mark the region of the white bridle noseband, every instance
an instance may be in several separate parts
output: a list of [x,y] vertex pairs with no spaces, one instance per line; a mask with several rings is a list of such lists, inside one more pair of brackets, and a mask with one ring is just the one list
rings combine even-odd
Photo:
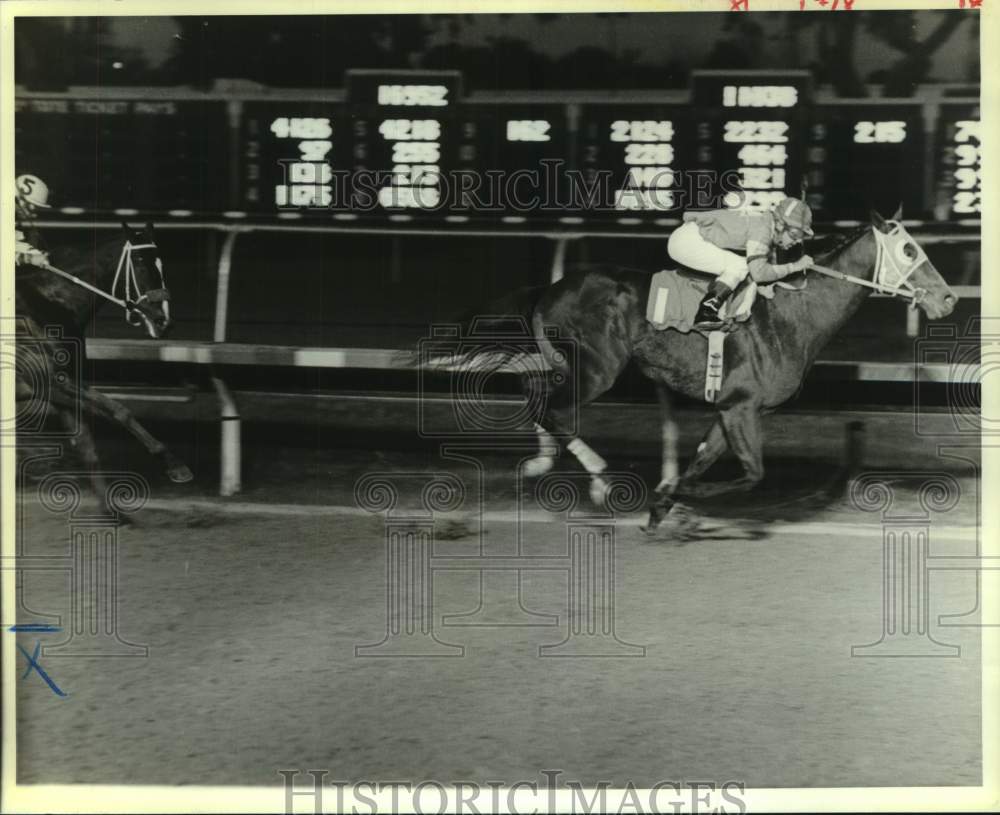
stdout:
[[123,299],[126,310],[126,319],[130,324],[139,325],[138,320],[133,319],[139,305],[145,300],[162,303],[163,315],[169,319],[169,297],[166,286],[161,262],[157,256],[155,265],[160,277],[160,287],[141,291],[136,275],[132,255],[135,250],[156,249],[155,243],[136,244],[126,241],[121,253],[110,293],[112,297],[116,298],[119,281],[123,282]]
[[879,291],[894,296],[902,296],[908,298],[915,304],[921,302],[927,293],[925,289],[913,287],[908,283],[908,279],[921,264],[928,260],[925,252],[912,238],[900,223],[893,221],[886,221],[890,229],[887,233],[873,228],[877,249],[874,282]]
[[916,243],[899,222],[886,220],[886,225],[890,227],[887,233],[873,226],[872,230],[876,243],[875,277],[871,281],[815,264],[811,268],[825,275],[874,289],[891,296],[898,296],[909,299],[912,306],[917,306],[926,296],[927,290],[909,285],[908,280],[920,265],[928,259],[921,247]]
[[[120,255],[110,293],[99,288],[76,276],[48,264],[44,268],[105,299],[123,308],[126,321],[133,325],[138,325],[140,320],[146,317],[138,307],[144,300],[161,303],[164,316],[169,320],[169,293],[166,288],[162,264],[158,256],[155,265],[160,277],[160,287],[141,292],[131,254],[135,251],[158,248],[154,243],[136,244],[126,241]],[[123,299],[116,296],[120,279],[124,285]],[[133,319],[137,313],[139,319]]]

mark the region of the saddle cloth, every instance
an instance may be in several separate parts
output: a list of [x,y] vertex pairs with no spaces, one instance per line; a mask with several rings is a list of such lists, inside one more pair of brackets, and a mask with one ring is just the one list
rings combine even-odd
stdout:
[[[668,269],[652,275],[647,302],[647,319],[657,330],[674,329],[684,333],[690,332],[700,303],[714,278],[708,275],[681,270]],[[774,297],[773,285],[760,287],[753,281],[748,279],[739,287],[722,308],[720,316],[733,328],[735,323],[745,322],[749,317],[758,293],[769,299]]]

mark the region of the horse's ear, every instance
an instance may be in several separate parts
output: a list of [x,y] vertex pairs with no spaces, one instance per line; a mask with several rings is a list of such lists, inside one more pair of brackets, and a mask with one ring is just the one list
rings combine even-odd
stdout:
[[147,221],[145,228],[145,233],[152,239],[154,229],[152,221]]
[[891,220],[898,221],[902,220],[903,209],[902,202],[900,202],[895,212],[891,218]]
[[121,224],[123,231],[126,235],[131,235],[132,231],[130,226],[126,221],[122,221]]
[[885,231],[885,219],[875,210],[871,208],[869,214],[872,225],[881,231]]

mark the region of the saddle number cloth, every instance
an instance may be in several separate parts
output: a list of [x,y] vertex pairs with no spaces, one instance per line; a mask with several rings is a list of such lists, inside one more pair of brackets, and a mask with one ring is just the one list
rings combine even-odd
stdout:
[[[646,318],[657,330],[674,329],[686,334],[691,331],[699,304],[705,295],[712,280],[711,276],[680,273],[675,270],[664,270],[652,275],[647,304]],[[751,280],[742,285],[724,306],[721,313],[722,319],[743,322],[749,318],[758,290],[757,284]],[[773,293],[762,289],[761,293],[766,296]]]

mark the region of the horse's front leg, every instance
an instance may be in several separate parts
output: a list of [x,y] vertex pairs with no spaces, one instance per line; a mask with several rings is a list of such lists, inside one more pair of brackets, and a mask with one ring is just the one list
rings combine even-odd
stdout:
[[65,398],[84,405],[92,415],[103,417],[118,424],[135,437],[151,455],[160,459],[170,480],[175,483],[185,483],[194,479],[191,470],[181,461],[161,442],[149,433],[136,419],[130,410],[111,398],[89,387],[80,387],[70,384],[62,386]]
[[744,469],[744,475],[740,478],[727,481],[701,484],[695,482],[694,478],[689,480],[687,474],[681,479],[676,494],[697,498],[711,497],[738,491],[748,490],[761,481],[764,475],[763,456],[763,432],[761,414],[756,405],[746,403],[734,406],[723,411],[720,416],[722,426],[730,448],[739,459]]
[[649,532],[654,531],[674,506],[676,497],[684,486],[701,477],[719,458],[727,448],[727,439],[720,416],[713,424],[698,447],[695,456],[679,478],[662,480],[656,491],[657,497],[651,505],[648,524],[645,529]]

